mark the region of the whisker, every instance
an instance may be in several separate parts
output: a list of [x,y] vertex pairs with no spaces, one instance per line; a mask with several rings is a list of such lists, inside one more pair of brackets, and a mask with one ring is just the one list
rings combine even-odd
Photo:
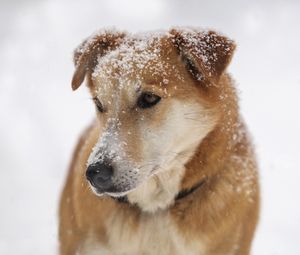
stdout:
[[183,119],[190,120],[199,121],[199,119],[194,118],[190,117],[186,117]]
[[187,112],[189,113],[184,113],[185,116],[194,115],[198,115],[200,113],[198,112]]

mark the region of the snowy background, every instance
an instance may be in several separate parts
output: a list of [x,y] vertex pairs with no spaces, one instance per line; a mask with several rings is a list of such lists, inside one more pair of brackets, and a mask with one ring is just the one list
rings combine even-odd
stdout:
[[262,193],[262,214],[253,249],[253,255],[300,255],[300,149],[300,27],[300,1],[258,1],[224,1],[170,0],[92,1],[84,0],[74,1],[50,0],[46,1],[30,0],[26,1],[0,0],[0,254],[56,254],[57,246],[57,206],[59,195],[63,185],[72,150],[81,131],[93,117],[94,109],[87,91],[84,86],[75,92],[71,91],[70,82],[73,70],[72,51],[84,38],[97,29],[107,25],[131,31],[165,28],[176,25],[188,25],[208,27],[222,31],[237,42],[238,48],[229,70],[237,82],[240,92],[242,112],[254,137],[259,158]]

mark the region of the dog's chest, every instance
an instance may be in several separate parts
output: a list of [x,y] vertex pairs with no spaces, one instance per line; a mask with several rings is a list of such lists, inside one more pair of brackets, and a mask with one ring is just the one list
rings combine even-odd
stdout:
[[169,255],[183,254],[187,255],[200,254],[204,254],[203,243],[199,240],[184,240],[180,232],[167,213],[162,213],[153,215],[145,214],[138,218],[137,223],[132,219],[124,218],[127,216],[116,213],[109,218],[106,224],[107,228],[107,244],[101,244],[89,241],[85,248],[86,252],[83,254],[92,255],[100,254],[115,255],[120,255],[163,254]]

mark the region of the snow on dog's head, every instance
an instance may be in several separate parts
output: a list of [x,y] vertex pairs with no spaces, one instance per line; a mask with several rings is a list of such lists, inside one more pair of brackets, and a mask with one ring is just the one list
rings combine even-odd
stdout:
[[78,88],[86,76],[88,85],[96,107],[98,117],[101,127],[98,140],[87,162],[87,177],[96,192],[117,196],[124,194],[136,188],[152,177],[173,167],[175,162],[183,167],[204,138],[211,131],[218,122],[221,99],[220,79],[231,58],[234,47],[233,42],[215,32],[179,28],[168,31],[151,32],[131,35],[127,33],[110,30],[103,30],[94,34],[86,40],[76,49],[74,57],[76,68],[72,82],[72,86],[74,90]]

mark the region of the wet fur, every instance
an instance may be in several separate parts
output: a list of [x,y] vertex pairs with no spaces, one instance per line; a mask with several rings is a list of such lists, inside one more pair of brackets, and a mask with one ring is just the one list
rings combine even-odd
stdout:
[[[122,204],[106,196],[98,197],[92,191],[85,178],[86,163],[104,128],[105,117],[92,123],[82,136],[76,148],[62,195],[60,205],[60,254],[162,254],[245,255],[249,253],[258,217],[259,201],[259,189],[257,181],[257,167],[248,133],[239,115],[236,92],[232,80],[224,71],[230,59],[226,58],[212,69],[212,74],[205,76],[205,80],[196,81],[195,76],[187,71],[182,56],[192,58],[195,67],[205,73],[205,66],[197,62],[193,50],[189,51],[184,43],[180,31],[172,30],[172,41],[163,39],[162,46],[168,53],[168,59],[161,59],[175,64],[184,80],[180,83],[175,76],[169,75],[168,81],[177,81],[178,87],[168,86],[168,94],[172,96],[166,100],[165,109],[160,109],[151,123],[153,129],[159,130],[162,121],[170,109],[178,110],[186,119],[178,131],[187,130],[194,125],[199,129],[191,128],[183,140],[175,142],[179,152],[165,165],[161,165],[162,169],[149,177],[127,194],[130,204]],[[137,131],[137,137],[131,138],[127,132],[136,121],[134,117],[126,116],[123,121],[122,138],[130,143],[126,152],[134,155],[136,163],[146,156],[141,154],[142,149],[136,140],[146,143]],[[191,188],[201,181],[205,181],[203,185],[184,199],[174,201],[174,197],[181,190]],[[88,86],[93,96],[97,94],[99,80],[92,79],[91,72],[87,74]],[[86,75],[84,70],[78,71],[78,66],[73,83],[73,88],[79,87],[75,79],[83,80],[78,73]],[[182,120],[174,117],[169,126],[174,128]],[[125,35],[119,33],[116,37],[110,36],[110,40],[117,40]],[[145,80],[152,76],[145,71]],[[171,129],[164,129],[164,132],[175,132]],[[75,61],[80,61],[80,57],[75,55]],[[112,48],[118,47],[118,43],[113,43]],[[160,86],[155,85],[155,90],[159,90]],[[148,85],[142,83],[142,88]],[[162,141],[160,146],[165,146]],[[97,49],[97,55],[101,50]]]

